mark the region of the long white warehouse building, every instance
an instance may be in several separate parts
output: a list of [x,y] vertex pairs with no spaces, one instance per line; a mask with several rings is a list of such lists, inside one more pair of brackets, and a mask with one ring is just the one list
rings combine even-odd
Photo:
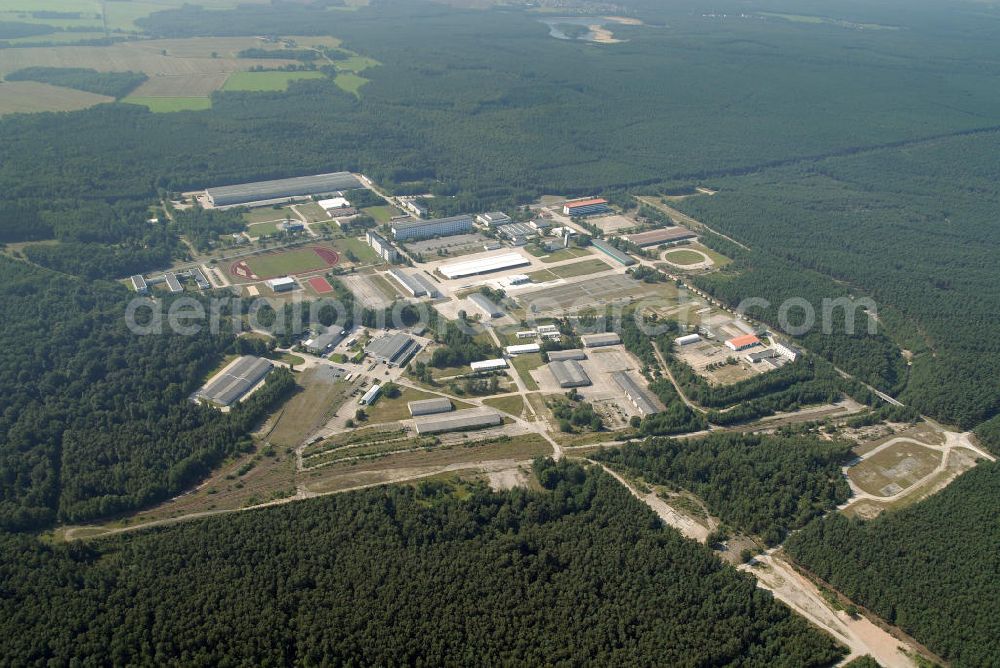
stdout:
[[530,260],[518,253],[507,253],[489,257],[440,266],[438,270],[445,278],[454,279],[530,265]]

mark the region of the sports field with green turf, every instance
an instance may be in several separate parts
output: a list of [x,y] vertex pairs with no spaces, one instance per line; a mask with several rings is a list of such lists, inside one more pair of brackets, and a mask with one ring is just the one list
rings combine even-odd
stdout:
[[264,278],[304,273],[321,270],[331,266],[331,262],[316,252],[312,246],[307,248],[299,248],[253,256],[245,261],[254,275]]

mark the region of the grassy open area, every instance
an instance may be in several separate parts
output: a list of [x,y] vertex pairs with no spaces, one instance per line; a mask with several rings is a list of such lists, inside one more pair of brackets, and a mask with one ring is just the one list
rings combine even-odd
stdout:
[[157,113],[169,113],[183,111],[201,111],[210,109],[212,105],[212,99],[205,97],[147,97],[129,96],[122,99],[123,103],[145,106],[151,111]]
[[518,355],[512,359],[512,365],[518,373],[528,390],[534,391],[539,389],[537,384],[530,374],[529,371],[539,368],[544,364],[540,353],[531,353],[533,354]]
[[265,222],[274,222],[284,220],[292,217],[291,213],[288,209],[283,207],[278,209],[270,207],[260,207],[248,210],[242,214],[243,219],[249,224]]
[[667,251],[663,256],[665,261],[682,266],[699,264],[705,261],[704,256],[700,253],[693,250],[681,248]]
[[345,256],[349,253],[357,258],[357,262],[362,264],[379,262],[381,259],[375,252],[363,239],[351,237],[345,237],[336,241],[335,246],[337,250],[342,252]]
[[523,397],[519,394],[512,394],[510,395],[488,398],[483,400],[484,404],[515,416],[520,416],[525,408]]
[[236,72],[230,75],[223,87],[223,91],[247,91],[251,92],[268,91],[282,91],[287,89],[290,82],[299,80],[323,78],[323,73],[316,71],[266,71],[264,72]]
[[283,221],[279,220],[277,221],[263,222],[251,224],[247,226],[247,234],[252,237],[258,237],[266,235],[274,235],[278,233],[278,224]]
[[367,424],[377,424],[402,420],[410,418],[407,402],[434,398],[438,396],[425,391],[408,388],[401,388],[402,390],[399,396],[393,399],[381,396],[374,405],[364,408],[368,416]]
[[350,72],[346,72],[337,74],[334,79],[336,85],[343,90],[356,96],[360,96],[360,90],[369,80]]
[[311,223],[323,221],[328,221],[330,218],[324,209],[316,202],[303,202],[305,203],[296,204],[295,208],[307,221]]
[[337,410],[349,394],[351,385],[331,378],[326,368],[312,368],[297,376],[301,390],[285,404],[271,430],[265,437],[273,444],[282,447],[296,447],[312,433],[335,415]]
[[699,243],[691,243],[688,247],[694,250],[699,250],[709,256],[712,260],[716,268],[722,267],[733,262],[730,258]]
[[369,215],[380,224],[382,224],[390,221],[393,216],[401,215],[401,212],[394,207],[387,205],[381,206],[373,206],[362,209],[363,212]]

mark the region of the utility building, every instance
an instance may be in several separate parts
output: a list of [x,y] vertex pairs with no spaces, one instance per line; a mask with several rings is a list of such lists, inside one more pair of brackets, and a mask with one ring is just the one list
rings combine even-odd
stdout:
[[325,332],[308,341],[304,344],[308,352],[317,355],[322,355],[336,347],[346,336],[347,332],[343,328],[334,326],[329,329]]
[[496,410],[485,408],[475,408],[442,414],[415,420],[415,428],[418,435],[480,429],[488,427],[501,425],[503,421],[502,416]]
[[608,204],[607,200],[598,198],[589,198],[580,200],[567,201],[563,208],[563,214],[574,217],[578,217],[610,213],[611,210]]
[[662,410],[657,401],[647,390],[643,388],[626,372],[622,371],[612,373],[612,378],[622,391],[626,397],[643,417],[661,412]]
[[274,292],[277,293],[290,291],[297,287],[297,281],[292,277],[282,277],[271,279],[266,281],[266,285]]
[[418,351],[419,347],[415,340],[403,333],[396,333],[376,340],[368,344],[365,351],[376,360],[391,365],[402,365]]
[[551,362],[572,360],[581,361],[587,359],[586,353],[581,349],[569,349],[571,350],[555,351],[548,352],[548,358]]
[[496,359],[486,360],[471,362],[471,368],[474,372],[485,371],[490,371],[508,368],[507,360],[500,358]]
[[554,361],[549,363],[548,367],[553,376],[561,388],[571,388],[592,385],[591,380],[579,362],[575,360],[567,360],[565,361]]
[[626,253],[615,247],[608,241],[597,239],[591,241],[591,245],[615,261],[625,266],[630,266],[636,264],[636,260]]
[[679,346],[683,346],[692,344],[697,343],[701,341],[701,337],[695,333],[686,335],[675,338],[674,342]]
[[594,348],[620,344],[621,340],[619,334],[612,332],[600,333],[581,336],[581,342],[585,348]]
[[745,335],[730,339],[725,342],[725,346],[736,352],[738,352],[762,345],[760,340],[754,335]]
[[512,220],[508,215],[502,212],[488,212],[476,216],[476,221],[482,225],[489,228],[510,223]]
[[209,188],[206,192],[209,202],[218,208],[286,200],[313,195],[332,193],[345,190],[363,187],[354,175],[348,172],[337,172],[316,175]]
[[146,281],[142,275],[133,275],[130,280],[134,289],[136,293],[144,295],[149,293],[148,287]]
[[536,343],[532,344],[524,344],[507,346],[505,350],[506,354],[510,356],[515,356],[521,354],[527,354],[540,352],[540,345]]
[[197,392],[196,397],[220,406],[229,406],[243,397],[261,381],[272,370],[273,366],[271,362],[265,359],[253,356],[243,356],[234,361],[215,376]]
[[409,402],[408,407],[411,417],[443,413],[452,411],[454,407],[450,399],[443,397]]
[[627,235],[625,237],[629,242],[640,247],[644,247],[673,242],[681,240],[693,238],[697,236],[693,231],[683,227],[671,227],[661,229]]
[[483,314],[492,319],[503,317],[505,315],[504,311],[491,300],[481,293],[473,293],[468,296],[468,300],[482,312]]

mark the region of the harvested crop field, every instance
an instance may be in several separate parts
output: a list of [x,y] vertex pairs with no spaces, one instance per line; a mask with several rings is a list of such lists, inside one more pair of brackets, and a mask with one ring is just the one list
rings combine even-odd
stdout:
[[77,110],[108,102],[114,102],[113,98],[82,91],[31,81],[0,82],[0,115],[16,113],[31,113],[45,111],[68,111]]
[[221,72],[220,73],[202,74],[156,75],[151,77],[132,92],[133,97],[210,97],[213,92],[221,88],[229,77],[229,73]]

